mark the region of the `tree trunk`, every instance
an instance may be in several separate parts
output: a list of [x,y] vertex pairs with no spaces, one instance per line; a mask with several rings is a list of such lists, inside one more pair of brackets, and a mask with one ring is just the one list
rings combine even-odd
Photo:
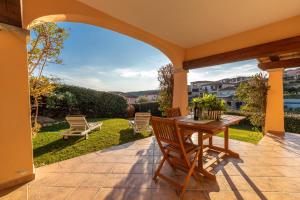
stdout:
[[38,131],[37,126],[38,128],[38,114],[39,110],[38,106],[39,108],[38,103],[38,98],[36,97],[34,97],[34,106],[36,107],[35,114],[33,129],[33,134],[35,135]]

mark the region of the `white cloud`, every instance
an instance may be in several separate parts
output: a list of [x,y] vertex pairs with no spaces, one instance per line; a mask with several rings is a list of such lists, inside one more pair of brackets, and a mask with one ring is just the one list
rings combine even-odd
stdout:
[[102,75],[106,75],[108,73],[104,71],[97,71],[97,74]]
[[259,68],[257,67],[257,63],[253,61],[244,61],[246,62],[236,63],[226,64],[215,66],[204,68],[192,70],[188,73],[188,83],[195,81],[205,81],[203,80],[215,81],[226,78],[231,78],[239,76],[250,76],[260,72]]
[[128,68],[118,68],[112,71],[116,73],[121,77],[126,78],[152,78],[152,79],[157,77],[157,71],[155,70],[147,70],[149,71],[143,70],[139,70]]

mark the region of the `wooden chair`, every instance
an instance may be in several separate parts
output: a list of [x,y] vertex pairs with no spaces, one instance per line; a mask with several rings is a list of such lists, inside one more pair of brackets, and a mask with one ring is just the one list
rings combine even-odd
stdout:
[[68,130],[61,133],[63,135],[63,139],[68,139],[69,136],[85,136],[86,139],[88,139],[88,134],[92,131],[98,128],[101,130],[102,122],[88,123],[83,115],[73,115],[71,116],[67,116],[66,119],[70,126],[70,127]]
[[169,118],[182,116],[181,113],[180,108],[178,107],[174,108],[167,108],[165,112],[166,112],[166,117]]
[[149,124],[150,123],[151,113],[145,112],[138,112],[134,114],[136,115],[135,116],[134,120],[129,121],[129,125],[134,129],[134,134],[139,133],[143,131],[152,131],[152,129]]
[[[174,107],[176,108],[167,108],[165,112],[166,112],[166,117],[169,118],[180,117],[181,115],[182,117],[181,112],[179,107]],[[188,142],[193,143],[192,138],[191,138],[194,132],[195,131],[189,131],[189,133],[185,134],[185,141],[190,141]]]
[[[176,124],[176,120],[172,119],[156,117],[152,117],[151,122],[154,132],[156,138],[161,151],[163,155],[163,158],[160,163],[157,169],[153,178],[156,182],[158,176],[173,185],[179,189],[180,198],[182,198],[188,184],[191,176],[198,180],[198,176],[194,170],[196,162],[200,152],[200,146],[185,141],[183,135],[178,128]],[[173,169],[177,169],[182,170],[187,172],[183,183],[180,183],[171,178],[164,175],[160,173],[162,167],[166,160]]]

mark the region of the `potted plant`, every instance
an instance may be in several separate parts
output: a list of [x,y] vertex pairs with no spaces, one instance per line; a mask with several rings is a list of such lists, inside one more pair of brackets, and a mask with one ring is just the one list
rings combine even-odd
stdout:
[[200,113],[200,118],[205,119],[210,119],[219,120],[221,117],[222,111],[226,110],[225,109],[225,104],[224,100],[220,99],[218,99],[215,95],[211,94],[207,94],[202,98],[195,98],[194,97],[193,102],[195,106],[200,106],[201,114]]

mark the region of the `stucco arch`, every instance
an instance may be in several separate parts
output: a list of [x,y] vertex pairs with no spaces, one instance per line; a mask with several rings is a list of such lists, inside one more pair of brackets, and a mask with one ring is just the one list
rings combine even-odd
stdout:
[[34,20],[58,22],[75,22],[93,25],[104,28],[123,34],[141,41],[146,43],[156,48],[166,55],[175,66],[181,68],[184,57],[184,49],[176,45],[162,39],[152,34],[142,30],[129,24],[125,23],[102,12],[75,0],[66,0],[62,1],[58,0],[43,0],[41,5],[41,1],[37,0],[25,0],[23,7],[23,28],[27,29]]

